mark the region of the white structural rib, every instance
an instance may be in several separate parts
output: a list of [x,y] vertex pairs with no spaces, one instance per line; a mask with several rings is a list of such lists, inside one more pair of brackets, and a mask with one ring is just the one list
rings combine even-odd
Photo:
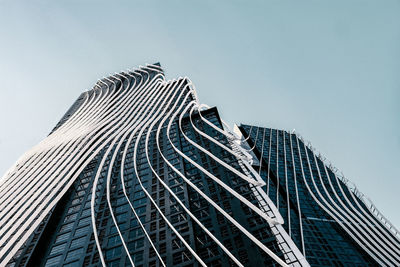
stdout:
[[266,129],[264,127],[262,140],[261,147],[261,153],[259,161],[259,167],[258,174],[262,173],[261,172],[263,159],[264,151],[265,134]]
[[[292,266],[310,266],[302,253],[298,248],[290,237],[286,232],[281,224],[271,225],[271,230],[275,235],[278,241],[285,245],[279,245],[281,249],[286,256],[285,257],[286,263]],[[272,214],[267,212],[271,216],[276,216],[280,218],[279,221],[284,222],[277,208],[268,196],[262,187],[257,187],[253,189],[255,189],[262,198],[259,203],[265,202],[265,209],[271,209]],[[257,179],[261,180],[262,179],[259,174],[250,166],[250,162],[243,161],[243,164],[248,166]],[[231,144],[234,146],[246,146],[244,137],[239,138],[240,142],[236,145],[235,141]],[[271,141],[272,129],[270,129],[270,139],[268,156],[270,159],[271,149]],[[238,128],[238,132],[242,137],[242,135]],[[290,256],[291,253],[294,256]],[[303,248],[304,251],[304,245]]]
[[[157,204],[151,196],[144,187],[139,178],[138,180],[142,188],[145,193],[149,198],[161,216],[170,228],[177,236],[185,246],[191,253],[199,262],[202,266],[206,266],[206,265],[193,249],[186,241],[182,236],[172,224],[166,217],[165,215],[158,206]],[[136,161],[136,157],[137,153],[136,153],[139,142],[136,142],[134,152],[134,164]],[[188,93],[183,101],[184,102],[189,97],[190,93]],[[144,128],[140,132],[139,136],[143,134]],[[137,175],[138,176],[137,170],[135,165],[136,176]]]
[[290,207],[290,193],[288,184],[287,169],[286,160],[287,162],[286,155],[286,148],[285,135],[285,131],[282,131],[283,139],[282,137],[283,143],[283,152],[284,164],[285,176],[286,194],[287,215],[288,219],[288,229],[289,235],[291,238],[291,226]]
[[[110,182],[113,168],[108,168],[107,181],[106,185],[107,191],[107,200],[111,216],[114,224],[117,230],[127,255],[132,266],[134,266],[134,263],[131,257],[119,227],[116,219],[111,205],[110,186]],[[126,128],[132,127],[130,126],[138,120],[132,120],[126,127],[122,129],[120,127],[118,136],[116,136],[108,148],[103,159],[106,159],[108,155],[111,151],[115,144],[118,142],[117,146],[113,154],[110,163],[111,167],[114,163],[115,159],[119,152],[118,152],[123,140],[124,140],[129,132],[125,132]],[[162,96],[154,98],[150,104],[145,103],[144,107],[148,107],[144,113],[151,107],[155,108],[160,101],[162,97]],[[155,87],[156,92],[161,87],[159,82]],[[154,105],[153,102],[158,98],[158,102]],[[163,92],[160,89],[159,93]],[[102,165],[99,168],[101,171]]]
[[292,138],[292,134],[289,134],[290,142],[291,158],[293,171],[295,188],[296,196],[296,201],[298,208],[298,214],[299,220],[300,232],[302,251],[302,252],[305,258],[306,257],[304,241],[304,236],[303,232],[302,219],[301,206],[299,198],[297,182],[297,176],[296,172],[294,156],[293,149]]
[[[201,228],[210,236],[237,265],[242,266],[243,266],[222,244],[215,236],[213,236],[211,232],[203,225],[201,223],[186,207],[176,195],[162,180],[155,171],[153,167],[151,167],[152,171],[156,176],[159,181],[169,192],[177,201],[181,206],[189,215],[196,223],[198,223]],[[162,122],[157,130],[156,141],[157,139],[157,146],[160,153],[164,159],[166,162],[167,160],[162,153],[159,144],[159,139],[158,139],[161,127],[163,124]],[[153,123],[150,128],[151,129],[152,129],[157,121],[157,120],[161,119],[162,116],[165,116],[165,118],[168,118],[170,114],[175,108],[178,103],[176,102],[172,108],[169,114],[166,116],[162,113],[159,118],[155,121]],[[146,156],[150,166],[151,166],[150,160],[148,154],[148,147],[147,149],[148,142],[150,135],[150,130],[149,130],[146,137]],[[189,94],[184,98],[185,102],[187,98],[191,93],[190,91]],[[182,93],[184,92],[183,90]]]
[[[240,172],[214,155],[210,152],[203,148],[201,146],[194,142],[190,139],[183,133],[184,138],[187,140],[194,146],[203,152],[216,161],[224,167],[249,183],[254,185],[257,186],[262,186],[266,184],[264,182],[260,182],[250,178],[244,174]],[[193,111],[196,111],[195,110],[200,113],[199,105],[194,104],[191,109],[190,111],[189,118],[191,122],[192,127],[194,128],[196,132],[207,139],[212,142],[218,143],[220,144],[221,143],[215,140],[215,139],[203,132],[198,129],[193,123],[192,119]],[[228,151],[232,151],[233,154],[236,154],[230,149],[226,150]],[[226,147],[221,144],[222,148]]]
[[[227,255],[239,266],[243,266],[231,253],[215,236],[211,233],[183,203],[171,189],[160,177],[151,164],[148,152],[148,145],[151,132],[159,120],[160,121],[163,117],[168,118],[171,114],[171,112],[176,108],[177,102],[173,106],[170,111],[166,116],[165,109],[152,123],[149,127],[146,137],[146,157],[150,167],[153,173],[159,181],[163,186],[174,198],[180,205],[187,214],[201,227],[203,231],[208,234]],[[157,133],[155,139],[157,144],[157,148],[161,156],[163,157],[164,161],[168,161],[166,157],[164,156],[160,147],[159,139],[162,122],[157,129]],[[167,105],[171,105],[170,101]],[[179,99],[184,91],[184,90],[182,92]],[[189,86],[188,84],[184,87]]]
[[[181,206],[186,213],[197,223],[206,234],[210,236],[213,241],[215,241],[220,248],[239,266],[243,266],[219,240],[204,226],[192,212],[188,209],[187,208],[177,196],[165,183],[159,176],[155,171],[151,164],[150,164],[152,171],[156,176],[160,183],[162,184]],[[167,161],[169,162],[162,152],[159,141],[160,131],[161,127],[163,124],[161,123],[158,128],[156,136],[157,146],[158,149],[160,154],[167,163]],[[149,161],[147,150],[146,151],[147,158]],[[155,127],[154,126],[153,124],[151,128]]]
[[269,195],[270,181],[271,180],[269,176],[270,174],[271,157],[272,149],[271,151],[272,141],[271,143],[272,139],[272,129],[270,129],[269,142],[269,147],[268,158],[267,175],[267,187],[266,191],[267,195]]
[[[303,164],[302,159],[300,162],[303,175],[304,183],[310,194],[320,207],[326,211],[357,243],[362,248],[369,254],[381,265],[390,266],[395,266],[388,259],[381,256],[382,255],[378,256],[370,250],[372,245],[362,236],[357,234],[357,230],[355,230],[354,226],[354,222],[349,222],[347,218],[342,215],[331,206],[327,201],[321,194],[316,184],[312,173],[311,166],[309,160],[307,149],[305,149],[305,155],[307,160],[308,170],[310,173],[312,184],[316,191],[318,195],[318,197],[314,194],[307,181],[306,180],[304,172]],[[297,144],[299,153],[301,154],[300,146],[297,137]],[[298,156],[301,158],[301,155]]]
[[[151,84],[148,84],[148,79],[141,88],[139,87],[140,90],[135,91],[140,94],[136,101],[133,101],[134,105],[131,110],[128,114],[132,113],[135,114],[135,110],[139,105],[139,110],[144,108],[141,102],[143,101],[146,103],[150,102],[151,97],[155,92],[161,82],[158,78],[160,78],[163,76],[155,76]],[[96,175],[92,192],[91,207],[92,221],[92,225],[96,242],[99,252],[101,260],[103,265],[105,265],[104,257],[101,251],[101,246],[98,238],[97,231],[95,216],[95,209],[94,211],[97,184],[100,174],[99,170]],[[101,166],[103,165],[106,158],[106,156],[102,158]],[[146,91],[150,88],[154,88],[148,92],[150,92],[150,94]],[[112,132],[118,128],[114,127],[111,131]],[[116,126],[118,127],[118,123]],[[140,112],[137,113],[140,114]],[[101,168],[98,169],[101,170]]]
[[[177,150],[178,154],[182,155],[185,159],[217,183],[234,196],[263,218],[267,221],[273,224],[277,224],[278,222],[267,215],[252,203],[245,198],[223,182],[222,180],[218,178],[214,175],[201,166],[201,165],[194,161],[179,150]],[[197,104],[194,102],[188,104],[184,110],[181,114],[179,118],[179,124],[181,133],[184,138],[191,144],[203,152],[210,156],[212,154],[194,142],[189,138],[186,135],[183,131],[181,127],[181,123],[183,116],[188,110],[191,106],[191,104]],[[223,162],[218,160],[219,163]],[[223,166],[227,166],[224,163]],[[250,180],[249,178],[244,180]],[[232,168],[230,166],[229,170]]]
[[[171,168],[173,168],[191,187],[205,199],[215,208],[222,214],[233,224],[241,231],[251,240],[265,252],[269,255],[278,263],[282,266],[287,266],[285,262],[278,257],[268,248],[241,225],[210,198],[205,194],[196,186],[181,173],[171,164],[169,164]],[[182,156],[187,160],[193,164],[194,162],[188,157],[183,153],[174,145],[169,136],[169,131],[172,123],[172,119],[168,125],[167,132],[167,136],[171,144],[175,151]],[[181,132],[183,133],[181,122],[182,118],[182,114],[179,120],[179,127]],[[232,190],[227,185],[219,184],[223,187],[228,190]],[[201,166],[195,164],[193,165],[203,171]],[[175,113],[173,117],[175,117],[179,114]],[[269,219],[268,221],[273,222],[274,220]],[[207,176],[209,176],[207,172],[205,172]],[[266,215],[262,216],[266,218]],[[214,177],[214,179],[218,179]]]
[[[144,99],[139,98],[138,100],[133,102],[135,105],[131,108],[130,112],[125,113],[123,117],[119,119],[125,120],[129,114],[135,114],[135,108],[139,105],[139,110],[136,114],[141,114],[140,110],[145,109],[150,102],[155,99],[153,99],[154,94],[157,94],[157,89],[161,86],[161,81],[154,77],[152,83],[147,86],[149,87],[144,87],[145,94],[143,94]],[[101,171],[101,167],[100,168],[96,175],[92,192],[91,206],[92,214],[92,225],[96,242],[99,252],[102,263],[105,267],[105,262],[104,257],[102,253],[101,246],[97,233],[97,229],[96,224],[94,206],[95,208],[96,193],[97,185]],[[116,130],[121,127],[120,122],[116,122],[118,123],[112,128],[111,132],[116,132],[108,139],[110,140],[116,136],[118,132]],[[100,165],[103,166],[107,156],[104,156]],[[113,146],[110,145],[108,149]]]
[[[161,258],[154,244],[145,228],[142,223],[133,206],[132,203],[129,198],[126,190],[125,183],[124,173],[125,161],[128,149],[135,135],[139,128],[137,127],[133,128],[132,126],[131,130],[133,130],[130,134],[130,135],[126,144],[124,150],[122,157],[121,166],[121,181],[123,189],[124,195],[129,204],[129,205],[140,225],[140,226],[149,242],[152,247],[156,253],[162,265],[165,266],[165,264]],[[127,137],[125,136],[124,135],[123,139]]]

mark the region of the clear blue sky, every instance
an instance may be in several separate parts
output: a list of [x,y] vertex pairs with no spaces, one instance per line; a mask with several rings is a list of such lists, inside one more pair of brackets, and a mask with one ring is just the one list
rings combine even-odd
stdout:
[[4,173],[21,154],[45,137],[81,92],[91,88],[97,79],[105,75],[142,64],[160,61],[168,78],[187,76],[195,83],[201,103],[217,106],[223,118],[229,123],[240,122],[290,130],[295,128],[365,192],[395,225],[400,228],[399,196],[400,176],[400,0],[328,1],[324,0],[304,1],[158,1],[25,1],[0,1],[0,172]]

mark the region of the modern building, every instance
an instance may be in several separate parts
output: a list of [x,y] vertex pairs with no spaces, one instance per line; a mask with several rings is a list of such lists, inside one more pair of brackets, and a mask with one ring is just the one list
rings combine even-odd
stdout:
[[285,222],[283,226],[311,266],[400,266],[400,234],[392,224],[381,215],[370,200],[357,190],[355,186],[341,174],[317,152],[297,133],[242,124],[234,130],[243,136],[242,144],[254,156],[252,165],[266,183],[262,188],[277,207]]
[[99,80],[94,87],[80,96],[46,139],[22,156],[2,180],[0,188],[0,266],[6,266],[238,266],[267,266],[280,265],[309,266],[302,254],[282,226],[282,218],[274,205],[260,187],[265,184],[249,164],[248,154],[232,140],[238,138],[225,130],[216,108],[209,108],[199,103],[190,80],[186,78],[166,81],[159,63],[124,72]]
[[199,104],[194,87],[188,77],[166,81],[161,65],[156,63],[100,79],[92,89],[81,94],[47,138],[23,155],[0,181],[0,266],[343,266],[399,266],[399,235],[391,224],[330,168],[296,135],[282,131],[243,125],[233,131],[221,120],[217,108]]

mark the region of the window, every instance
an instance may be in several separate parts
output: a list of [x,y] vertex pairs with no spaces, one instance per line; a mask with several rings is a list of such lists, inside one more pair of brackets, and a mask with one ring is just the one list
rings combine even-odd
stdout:
[[107,259],[109,259],[120,256],[121,254],[121,246],[120,246],[113,248],[109,250],[107,250],[106,255]]
[[66,244],[68,243],[64,243],[53,247],[50,253],[50,255],[54,255],[64,251],[66,247]]
[[118,260],[114,260],[108,263],[107,262],[107,266],[114,267],[118,267],[120,262],[120,259],[116,259]]
[[87,236],[83,236],[83,237],[76,239],[72,240],[71,245],[70,247],[73,248],[81,246],[83,246],[84,243],[85,245],[86,237]]
[[62,257],[62,255],[57,256],[52,258],[49,258],[46,262],[45,266],[48,267],[53,266],[57,266],[60,261]]
[[74,223],[72,222],[73,223],[66,224],[61,227],[60,232],[70,231],[73,227]]
[[91,223],[91,217],[86,217],[88,218],[84,218],[80,220],[79,221],[78,226],[83,226]]
[[159,247],[160,251],[160,254],[166,253],[166,243],[161,243]]
[[125,204],[116,208],[116,213],[120,213],[124,212],[128,210],[128,204]]
[[87,210],[83,210],[81,217],[85,217],[90,215],[91,210],[89,209],[85,209]]
[[173,254],[173,264],[177,264],[190,260],[190,257],[189,257],[187,252],[185,251],[181,252],[178,252]]
[[138,215],[140,215],[146,212],[146,207],[144,206],[145,207],[136,208],[135,210]]
[[135,208],[141,205],[146,204],[147,201],[146,198],[140,198],[142,199],[138,199],[133,202],[133,205]]
[[67,264],[64,264],[63,267],[76,267],[80,266],[79,263],[78,259],[77,261],[72,262]]
[[76,230],[75,232],[75,236],[78,236],[83,235],[87,233],[89,229],[89,226],[87,226]]
[[80,210],[81,206],[79,205],[72,207],[68,209],[68,213],[72,213]]
[[135,193],[134,192],[134,197],[132,198],[137,199],[144,197],[145,195],[144,191],[140,191]]
[[70,234],[70,232],[64,234],[62,234],[58,236],[55,242],[55,243],[59,243],[65,241],[69,238]]
[[66,261],[73,260],[71,259],[79,258],[82,254],[84,252],[83,248],[78,248],[80,249],[73,250],[69,252],[68,253],[66,259]]
[[119,245],[121,242],[121,240],[119,236],[117,234],[116,236],[110,237],[108,240],[108,246],[112,247],[111,246]]
[[137,237],[142,234],[142,230],[139,228],[138,228],[131,230],[129,233],[129,239],[133,239]]
[[77,216],[77,214],[74,214],[66,216],[64,222],[69,222],[75,220]]
[[135,263],[143,260],[143,251],[139,251],[141,252],[134,253],[132,258]]
[[144,239],[142,238],[139,239],[128,243],[128,247],[129,251],[134,250],[136,250],[144,246]]

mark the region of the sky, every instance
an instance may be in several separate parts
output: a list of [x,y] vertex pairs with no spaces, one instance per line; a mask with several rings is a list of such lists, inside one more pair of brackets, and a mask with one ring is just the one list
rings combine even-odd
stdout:
[[217,106],[222,118],[230,124],[243,123],[289,130],[295,129],[359,187],[396,227],[400,228],[399,196],[400,178],[400,0],[373,1],[363,0],[246,1],[242,0],[220,1],[32,1],[0,1],[0,177],[27,150],[43,139],[82,92],[91,88],[98,79],[110,74],[149,63],[161,62],[168,79],[187,75],[195,84],[200,101],[211,106]]

